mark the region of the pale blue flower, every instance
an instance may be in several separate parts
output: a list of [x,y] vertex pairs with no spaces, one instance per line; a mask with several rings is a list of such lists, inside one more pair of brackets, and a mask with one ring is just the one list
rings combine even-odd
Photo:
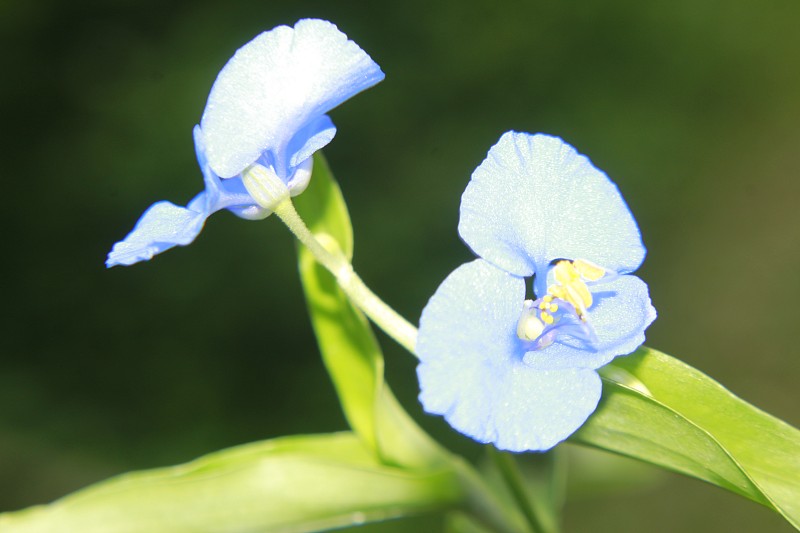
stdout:
[[[645,254],[638,227],[616,186],[599,170],[562,140],[544,134],[505,133],[474,173],[462,199],[458,233],[480,258],[456,268],[443,282],[422,312],[418,340],[420,399],[427,413],[443,415],[455,429],[481,442],[509,451],[547,450],[574,433],[595,409],[601,394],[601,381],[596,370],[617,356],[630,353],[644,342],[644,331],[656,317],[645,282],[630,274],[640,266]],[[536,296],[526,296],[531,288]]]
[[261,219],[271,213],[257,204],[242,183],[242,173],[254,167],[262,167],[282,180],[291,195],[300,194],[308,184],[311,174],[312,155],[331,141],[337,130],[326,113],[347,99],[381,81],[384,75],[377,64],[331,22],[304,18],[293,27],[280,26],[259,35],[237,51],[220,72],[212,88],[199,126],[194,129],[195,145],[206,188],[184,208],[168,202],[159,202],[151,206],[142,216],[132,232],[112,249],[106,262],[107,266],[128,265],[147,259],[172,247],[191,243],[200,232],[207,217],[218,210],[227,209],[246,219]]

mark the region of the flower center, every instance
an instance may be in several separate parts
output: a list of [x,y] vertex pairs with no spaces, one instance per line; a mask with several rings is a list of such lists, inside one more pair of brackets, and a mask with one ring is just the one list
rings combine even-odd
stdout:
[[289,189],[280,177],[276,174],[274,170],[258,163],[255,163],[246,168],[242,175],[242,182],[250,195],[260,206],[267,210],[272,211],[282,202],[290,198],[290,194]]
[[588,322],[587,311],[592,306],[593,300],[589,287],[593,283],[599,281],[611,272],[588,261],[578,260],[559,260],[552,269],[554,281],[547,289],[547,293],[536,301],[526,300],[523,305],[523,310],[517,326],[517,336],[524,341],[530,341],[534,343],[533,349],[540,349],[550,345],[559,334],[569,335],[583,340],[592,345],[597,341],[593,330]]

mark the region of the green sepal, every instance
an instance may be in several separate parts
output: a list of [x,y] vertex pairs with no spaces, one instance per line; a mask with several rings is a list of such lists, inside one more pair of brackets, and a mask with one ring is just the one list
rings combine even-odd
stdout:
[[796,528],[800,529],[800,431],[747,403],[701,372],[663,353],[644,347],[629,356],[620,358],[600,370],[604,389],[599,408],[569,440],[628,456],[715,484],[773,509],[782,515]]

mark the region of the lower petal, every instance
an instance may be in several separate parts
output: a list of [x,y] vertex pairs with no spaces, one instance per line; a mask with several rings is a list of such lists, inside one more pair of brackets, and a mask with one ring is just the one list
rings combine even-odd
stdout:
[[513,451],[546,450],[566,438],[579,427],[594,410],[600,397],[601,385],[599,377],[592,369],[575,368],[540,370],[529,368],[522,359],[526,349],[515,333],[525,297],[525,281],[479,259],[458,268],[443,282],[423,311],[417,343],[420,364],[417,370],[421,389],[420,400],[427,412],[442,415],[457,430],[483,443],[492,443],[498,448]]
[[601,379],[594,370],[576,368],[546,371],[537,371],[519,363],[504,374],[497,374],[492,380],[484,379],[478,384],[481,392],[444,416],[453,427],[483,443],[491,443],[499,449],[515,452],[548,450],[574,433],[595,410],[601,395]]
[[[118,265],[131,265],[140,261],[151,259],[153,256],[177,245],[186,245],[192,242],[200,232],[207,217],[206,213],[180,207],[166,201],[162,201],[152,205],[141,217],[133,230],[128,234],[124,240],[115,244],[106,261],[106,266],[110,267]],[[201,193],[191,204],[198,204],[202,203]]]

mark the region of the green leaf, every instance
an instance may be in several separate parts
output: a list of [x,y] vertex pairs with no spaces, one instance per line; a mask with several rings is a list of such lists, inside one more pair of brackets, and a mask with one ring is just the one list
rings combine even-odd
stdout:
[[254,443],[210,454],[184,465],[126,474],[89,487],[48,505],[0,515],[0,530],[4,533],[251,533],[314,531],[451,508],[462,498],[459,486],[452,473],[445,471],[411,472],[381,464],[351,432],[327,435],[292,437]]
[[560,513],[562,507],[564,465],[556,457],[560,450],[554,450],[541,454],[527,454],[519,457],[527,459],[525,471],[521,469],[517,455],[501,451],[488,444],[485,448],[488,460],[482,466],[482,472],[497,494],[511,502],[523,512],[531,530],[540,533],[551,533],[559,531]]
[[628,357],[620,358],[601,370],[604,382],[603,398],[597,410],[571,440],[649,462],[720,486],[773,509],[784,516],[791,524],[800,530],[800,431],[743,401],[706,375],[665,354],[644,347]]
[[444,526],[445,533],[493,533],[488,529],[486,528],[466,514],[457,511],[447,514]]
[[[424,467],[440,465],[445,461],[445,452],[421,430],[401,407],[383,380],[384,363],[382,353],[367,320],[361,312],[352,305],[337,284],[333,276],[317,263],[311,253],[300,245],[298,252],[301,277],[312,321],[324,362],[333,382],[350,426],[385,463],[413,467]],[[295,200],[296,209],[317,239],[332,253],[340,253],[351,260],[353,253],[353,236],[348,212],[340,190],[324,158],[318,152],[314,157],[314,168],[309,188]]]

